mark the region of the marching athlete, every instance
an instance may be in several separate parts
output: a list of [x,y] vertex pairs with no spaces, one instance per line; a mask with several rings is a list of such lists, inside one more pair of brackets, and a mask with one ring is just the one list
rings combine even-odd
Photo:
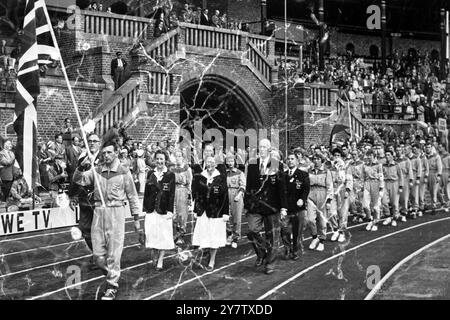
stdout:
[[430,193],[432,205],[432,213],[435,213],[437,207],[437,203],[438,199],[437,197],[439,190],[439,186],[442,174],[442,163],[441,158],[438,154],[433,152],[432,148],[432,144],[430,141],[426,143],[425,148],[426,155],[428,162],[429,169],[428,184],[428,189]]
[[305,225],[306,213],[306,205],[310,189],[309,174],[297,168],[298,164],[297,157],[293,153],[288,155],[287,162],[288,169],[285,172],[287,196],[287,216],[281,218],[281,235],[285,248],[285,257],[294,260],[298,260],[298,247],[299,241],[302,241],[303,231]]
[[347,169],[347,175],[351,175],[353,183],[353,188],[350,195],[350,211],[353,217],[353,222],[357,221],[359,217],[362,223],[362,220],[363,212],[362,205],[364,193],[364,187],[363,174],[364,162],[360,159],[359,155],[359,151],[353,149],[350,151],[352,158]]
[[228,222],[230,233],[227,239],[227,244],[230,244],[234,247],[236,247],[238,241],[241,237],[241,227],[242,215],[244,207],[244,197],[246,186],[246,178],[244,173],[236,167],[236,160],[235,155],[230,153],[226,156],[227,174],[227,184],[229,196],[230,210],[231,217],[229,222]]
[[382,166],[378,161],[373,150],[367,150],[368,162],[363,167],[363,173],[362,177],[364,189],[363,194],[363,209],[369,222],[365,229],[368,231],[377,231],[378,228],[377,224],[380,218],[381,210],[381,201],[384,190],[384,178]]
[[405,152],[404,145],[398,145],[396,149],[397,158],[397,162],[401,169],[402,173],[403,181],[402,180],[403,190],[399,196],[399,208],[401,216],[401,220],[404,222],[409,212],[409,206],[410,190],[414,185],[414,177],[411,162],[407,156],[406,158]]
[[418,216],[419,210],[419,198],[420,184],[423,176],[423,172],[422,161],[419,155],[419,151],[418,151],[420,147],[418,145],[414,145],[410,148],[411,152],[409,156],[411,163],[412,170],[413,174],[414,183],[411,189],[410,195],[411,209],[411,215],[414,219]]
[[209,249],[210,260],[206,270],[211,271],[214,269],[216,256],[218,248],[226,246],[226,223],[229,219],[229,203],[226,176],[221,174],[216,168],[215,158],[210,156],[205,159],[206,168],[198,178],[194,180],[192,187],[192,194],[195,202],[194,209],[197,219],[193,234],[192,246],[200,246],[200,249]]
[[[247,185],[244,203],[247,213],[249,230],[247,237],[251,241],[257,256],[255,266],[260,266],[264,264],[266,274],[273,274],[277,255],[277,249],[279,245],[280,215],[287,216],[287,210],[286,188],[283,167],[279,160],[270,155],[271,145],[270,141],[266,139],[262,139],[259,143],[259,157],[255,163],[249,162],[247,169]],[[265,230],[265,237],[260,235]]]
[[312,236],[312,240],[308,249],[322,251],[324,250],[324,242],[326,238],[326,234],[328,218],[331,213],[331,202],[333,199],[333,179],[330,171],[323,165],[324,158],[318,154],[314,154],[312,158],[314,164],[313,168],[309,170],[310,190],[307,207],[307,224],[311,230]]
[[[119,285],[118,283],[121,271],[120,266],[120,261],[123,249],[125,229],[125,217],[127,213],[124,201],[128,201],[130,210],[135,222],[135,231],[140,231],[138,200],[138,196],[131,172],[120,164],[118,157],[118,145],[112,141],[106,141],[101,150],[102,157],[104,162],[96,168],[91,167],[87,172],[85,168],[86,163],[81,163],[74,173],[73,180],[80,185],[94,185],[94,192],[95,208],[91,231],[93,251],[95,261],[98,266],[105,271],[107,284],[106,290],[101,300],[111,300],[115,299]],[[94,183],[94,173],[99,183]]]
[[386,162],[383,166],[383,173],[385,185],[385,190],[382,202],[383,211],[384,215],[389,217],[383,222],[383,225],[391,224],[393,226],[397,226],[397,220],[400,220],[399,203],[399,196],[403,191],[403,178],[402,169],[394,159],[394,152],[390,149],[385,150]]
[[344,231],[346,230],[347,226],[349,207],[349,199],[350,193],[353,188],[352,179],[351,175],[347,175],[347,171],[346,164],[342,158],[342,152],[337,148],[332,151],[334,160],[333,161],[330,169],[333,179],[333,199],[331,203],[331,216],[329,220],[333,230],[333,233],[331,237],[331,241],[345,242],[345,235]]
[[[173,216],[175,197],[175,174],[167,169],[166,164],[168,161],[166,153],[158,149],[155,154],[156,168],[148,173],[147,181],[145,187],[143,205],[143,211],[146,213],[144,225],[145,233],[145,246],[150,249],[159,251],[158,260],[156,270],[161,271],[163,268],[163,263],[165,250],[170,250],[174,248],[173,229]],[[153,252],[150,256],[154,257]]]
[[440,155],[442,163],[442,176],[440,186],[440,191],[441,191],[438,195],[440,201],[444,208],[445,212],[449,212],[450,198],[450,184],[449,180],[450,176],[450,154],[442,143],[439,143],[438,146],[439,155]]
[[419,210],[418,215],[419,217],[423,215],[425,211],[425,191],[427,187],[428,183],[429,171],[429,162],[427,157],[426,154],[423,149],[419,147],[417,150],[418,157],[421,159],[422,167],[422,174],[420,182],[419,191]]

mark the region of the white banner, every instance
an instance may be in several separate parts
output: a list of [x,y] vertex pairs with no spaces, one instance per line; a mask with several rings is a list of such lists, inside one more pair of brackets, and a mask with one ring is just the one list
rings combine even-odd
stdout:
[[0,236],[44,230],[65,227],[77,225],[79,220],[79,210],[77,206],[75,212],[69,208],[60,208],[38,209],[25,211],[9,212],[0,213]]
[[[77,206],[74,211],[68,207],[66,208],[53,208],[43,209],[41,208],[33,210],[0,213],[0,236],[10,235],[58,228],[75,226],[78,225],[79,219],[79,209]],[[127,210],[127,218],[131,218],[131,213],[127,204],[126,206]],[[140,217],[145,214],[140,211]]]

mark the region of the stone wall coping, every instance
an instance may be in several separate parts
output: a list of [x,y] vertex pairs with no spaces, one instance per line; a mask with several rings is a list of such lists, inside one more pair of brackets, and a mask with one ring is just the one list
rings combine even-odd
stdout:
[[[103,90],[107,89],[106,85],[101,83],[94,83],[77,81],[77,82],[73,81],[69,81],[72,88],[86,89],[97,90]],[[67,84],[65,80],[60,78],[40,78],[40,85],[43,85],[59,87],[63,87],[67,88]]]
[[79,11],[82,15],[89,16],[95,16],[109,18],[121,18],[121,19],[133,21],[140,22],[150,23],[154,21],[154,19],[147,18],[128,15],[117,14],[98,11],[83,10],[79,10]]

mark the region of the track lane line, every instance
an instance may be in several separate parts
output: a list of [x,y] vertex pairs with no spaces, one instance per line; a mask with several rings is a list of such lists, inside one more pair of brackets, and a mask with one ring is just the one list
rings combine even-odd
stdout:
[[409,255],[396,264],[393,268],[389,270],[389,271],[374,287],[370,292],[364,299],[365,300],[371,300],[376,295],[383,285],[401,266],[415,257],[427,249],[447,239],[448,238],[450,238],[450,234],[447,235],[436,240],[422,247]]
[[256,300],[261,300],[265,299],[275,293],[280,289],[294,280],[308,272],[336,258],[370,244],[383,239],[411,230],[434,223],[444,221],[450,219],[450,217],[445,217],[447,218],[443,218],[426,222],[419,224],[387,234],[383,236],[373,239],[351,248],[352,249],[345,250],[339,253],[325,259],[305,269],[293,276],[283,282],[274,288],[270,290],[258,298]]
[[[243,258],[239,260],[223,266],[214,270],[195,277],[185,281],[177,285],[173,286],[158,293],[156,293],[149,297],[142,299],[145,300],[150,300],[168,292],[176,289],[184,285],[204,277],[205,276],[210,275],[227,268],[248,260],[256,257],[256,255],[254,254],[247,257]],[[358,227],[363,226],[369,224],[366,222],[364,223],[359,224],[346,228],[349,230]],[[304,241],[311,239],[313,237],[309,237],[304,239]],[[325,234],[330,234],[333,232],[328,232]],[[381,219],[380,221],[384,220],[385,219]]]

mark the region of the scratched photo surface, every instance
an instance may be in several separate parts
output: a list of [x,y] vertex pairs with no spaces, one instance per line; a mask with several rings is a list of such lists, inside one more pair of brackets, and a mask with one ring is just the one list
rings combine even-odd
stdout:
[[[450,299],[450,160],[448,134],[450,119],[450,40],[449,1],[346,0],[4,0],[0,4],[0,300],[277,300]],[[247,314],[271,314],[270,304],[192,308],[188,303],[177,308],[178,315]]]

